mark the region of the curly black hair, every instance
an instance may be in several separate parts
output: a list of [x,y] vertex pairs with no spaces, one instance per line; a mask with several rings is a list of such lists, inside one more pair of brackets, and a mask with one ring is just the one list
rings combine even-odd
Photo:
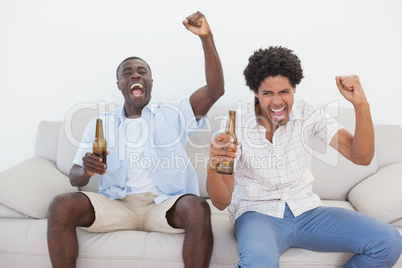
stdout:
[[270,46],[269,48],[256,50],[253,55],[249,57],[249,62],[243,73],[244,74],[247,86],[256,93],[258,93],[258,89],[260,85],[267,77],[280,75],[288,78],[292,86],[294,87],[299,84],[303,77],[303,71],[301,65],[300,59],[294,54],[292,50],[279,46]]

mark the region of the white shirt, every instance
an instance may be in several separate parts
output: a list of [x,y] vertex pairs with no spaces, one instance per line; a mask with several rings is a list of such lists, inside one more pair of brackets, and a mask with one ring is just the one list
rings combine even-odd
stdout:
[[240,145],[235,167],[235,179],[237,184],[234,190],[231,203],[229,207],[229,216],[233,224],[239,216],[248,211],[254,211],[282,219],[287,203],[295,217],[307,211],[322,205],[320,198],[312,190],[312,182],[314,178],[310,170],[312,154],[310,138],[315,137],[328,144],[341,127],[335,119],[329,117],[321,107],[306,100],[294,101],[288,122],[284,126],[280,126],[274,133],[271,143],[265,136],[266,130],[263,126],[259,125],[256,117],[253,102],[248,103],[237,111],[236,122],[236,132]]
[[152,179],[148,170],[149,164],[144,155],[144,151],[143,147],[147,141],[149,136],[149,130],[144,119],[140,117],[141,118],[133,119],[126,118],[125,123],[125,133],[124,138],[120,140],[126,148],[126,156],[128,160],[127,177],[127,181],[126,185],[130,188],[129,194],[132,194],[148,192],[158,195],[163,194],[161,192]]

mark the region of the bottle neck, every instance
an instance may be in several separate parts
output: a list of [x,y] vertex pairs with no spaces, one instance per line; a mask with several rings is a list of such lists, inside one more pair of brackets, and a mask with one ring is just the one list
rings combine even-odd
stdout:
[[235,112],[229,112],[229,117],[228,132],[235,133]]
[[104,139],[103,128],[102,124],[102,120],[101,119],[97,119],[96,129],[95,138],[100,139]]

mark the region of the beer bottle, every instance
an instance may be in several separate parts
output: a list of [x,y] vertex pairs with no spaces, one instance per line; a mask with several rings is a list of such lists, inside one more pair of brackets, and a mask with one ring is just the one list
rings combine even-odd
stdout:
[[[234,111],[229,111],[229,120],[226,132],[225,133],[232,137],[234,140],[235,145],[237,141],[237,138],[235,132],[235,120],[236,112]],[[217,166],[217,172],[221,174],[227,174],[229,175],[233,174],[233,168],[234,162],[226,161],[222,160]]]
[[106,156],[107,158],[106,147],[107,143],[104,137],[103,131],[102,120],[103,119],[98,118],[96,124],[96,128],[95,139],[93,142],[93,154],[94,154],[102,158],[102,162],[106,165],[107,165],[107,161]]

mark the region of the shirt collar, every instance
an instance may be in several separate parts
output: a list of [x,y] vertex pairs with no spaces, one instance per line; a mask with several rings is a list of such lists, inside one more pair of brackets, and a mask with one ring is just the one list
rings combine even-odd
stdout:
[[142,112],[146,111],[144,110],[148,110],[152,113],[155,114],[156,109],[154,109],[160,106],[160,102],[154,99],[151,99],[147,105],[143,108]]
[[295,100],[292,106],[292,108],[289,117],[289,121],[292,120],[299,120],[303,119],[302,112],[301,108],[299,104],[299,101]]
[[[143,109],[141,115],[142,118],[145,112],[149,111],[151,113],[155,114],[156,107],[159,107],[160,103],[157,100],[151,99],[148,103]],[[123,124],[126,118],[125,113],[125,105],[123,105],[120,111],[117,111],[117,122],[116,127],[117,127],[121,126],[122,122]]]

